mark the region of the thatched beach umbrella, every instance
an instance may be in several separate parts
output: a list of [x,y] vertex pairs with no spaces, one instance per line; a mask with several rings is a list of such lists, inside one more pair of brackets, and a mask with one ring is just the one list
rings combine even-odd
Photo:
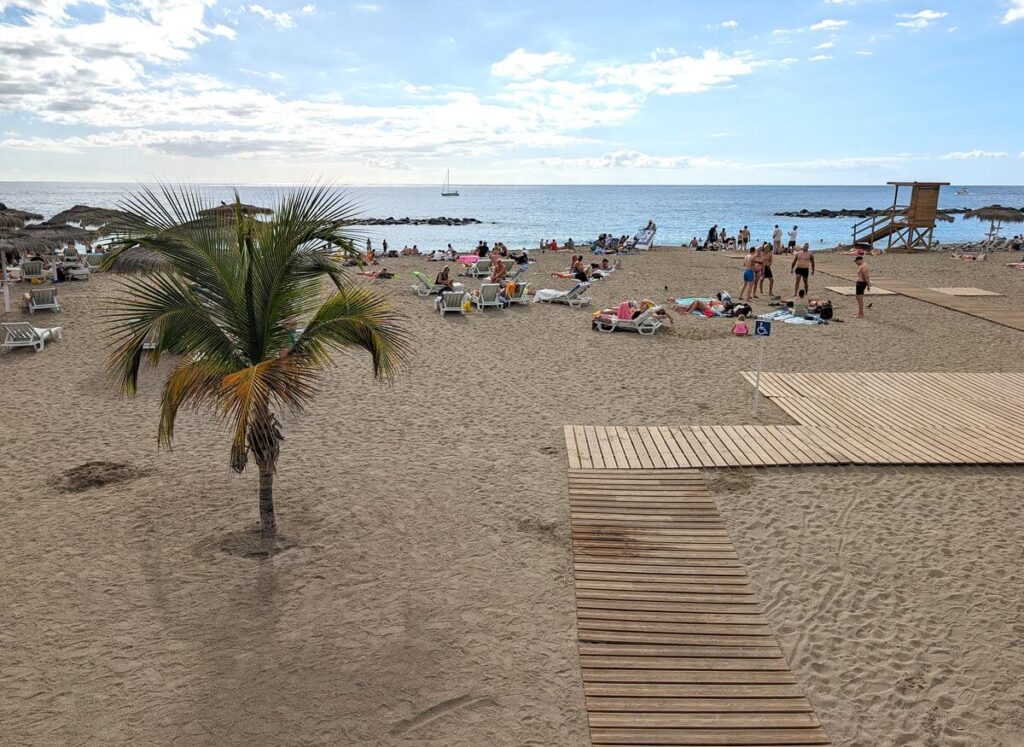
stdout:
[[104,268],[111,272],[125,274],[140,274],[168,269],[169,265],[160,254],[150,249],[140,246],[134,246],[118,253],[108,264],[104,264]]
[[89,246],[97,237],[96,232],[72,226],[51,226],[40,224],[11,229],[0,229],[0,251],[23,256],[36,253],[43,254],[57,252],[69,243],[81,243]]
[[996,204],[990,206],[968,211],[963,215],[965,219],[976,219],[990,222],[990,229],[988,235],[990,239],[997,237],[1003,223],[1024,223],[1024,212],[1017,209]]
[[[232,218],[235,216],[236,206],[234,203],[223,203],[219,206],[199,211],[199,215],[205,217]],[[253,217],[259,215],[268,215],[273,213],[273,210],[263,207],[243,203],[239,206],[244,217]]]
[[43,216],[36,213],[3,207],[0,211],[0,228],[20,228],[30,221],[39,221],[43,220]]
[[84,205],[75,205],[74,207],[56,214],[44,223],[49,226],[60,226],[72,224],[82,228],[93,227],[97,229],[101,229],[126,217],[127,213],[122,211],[105,208],[92,207]]

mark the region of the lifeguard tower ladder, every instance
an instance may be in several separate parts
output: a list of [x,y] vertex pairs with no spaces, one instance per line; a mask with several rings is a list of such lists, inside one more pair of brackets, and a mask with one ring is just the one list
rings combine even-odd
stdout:
[[[914,251],[919,248],[930,248],[937,215],[940,188],[950,183],[916,182],[886,182],[895,188],[893,204],[891,208],[868,217],[853,226],[853,245],[874,248],[875,243],[886,239],[886,251]],[[900,187],[911,187],[910,203],[906,205],[899,204]]]

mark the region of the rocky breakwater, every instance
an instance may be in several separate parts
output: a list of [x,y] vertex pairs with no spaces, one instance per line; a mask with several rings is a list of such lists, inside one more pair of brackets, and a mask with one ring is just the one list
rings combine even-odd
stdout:
[[461,218],[440,216],[435,218],[412,218],[408,217],[398,218],[391,217],[383,218],[359,218],[352,221],[352,225],[377,226],[420,225],[434,225],[455,226],[483,224],[480,220],[473,218]]
[[[876,209],[872,207],[867,207],[863,209],[841,209],[837,210],[823,209],[812,211],[804,208],[798,211],[779,211],[774,213],[775,216],[802,218],[864,218],[889,212],[891,207]],[[950,208],[940,211],[947,215],[964,214],[969,208]]]

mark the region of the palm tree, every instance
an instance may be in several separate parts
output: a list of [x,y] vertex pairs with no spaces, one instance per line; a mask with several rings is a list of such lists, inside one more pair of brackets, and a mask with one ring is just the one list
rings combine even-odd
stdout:
[[277,532],[272,489],[282,437],[276,415],[280,409],[298,413],[317,394],[317,382],[332,363],[331,350],[355,347],[369,352],[375,377],[390,381],[408,359],[408,341],[386,299],[369,289],[347,283],[340,258],[357,257],[347,228],[355,214],[351,202],[340,192],[320,184],[285,193],[272,217],[260,221],[245,211],[236,192],[234,212],[199,213],[210,206],[196,190],[162,186],[157,193],[147,188],[125,199],[123,207],[129,215],[118,226],[118,240],[106,263],[109,267],[137,252],[157,261],[153,270],[126,279],[126,292],[110,309],[117,343],[107,365],[123,394],[134,396],[143,359],[155,364],[164,353],[180,356],[163,384],[157,444],[171,447],[177,413],[183,408],[213,411],[232,426],[230,466],[241,473],[252,455],[259,472],[259,504],[261,531],[265,537]]

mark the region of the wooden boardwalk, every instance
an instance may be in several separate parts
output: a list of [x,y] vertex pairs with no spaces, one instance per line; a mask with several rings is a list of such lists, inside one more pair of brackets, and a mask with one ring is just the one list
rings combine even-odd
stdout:
[[[762,373],[761,392],[796,421],[799,425],[677,426],[565,426],[565,434],[570,468],[593,470],[704,468],[800,465],[836,465],[1024,464],[1024,374],[984,373],[854,373],[832,374]],[[745,373],[747,380],[753,383],[753,374]]]
[[[915,286],[884,275],[873,276],[872,285],[904,296],[963,313],[1014,329],[1024,331],[1024,311],[1002,309],[993,307],[989,297],[955,296],[932,289]],[[823,263],[816,267],[822,273],[856,282],[856,267],[851,264],[850,268],[842,268]]]
[[593,745],[822,745],[830,743],[780,650],[699,471],[684,469],[595,470],[574,468],[568,471],[580,662]]

